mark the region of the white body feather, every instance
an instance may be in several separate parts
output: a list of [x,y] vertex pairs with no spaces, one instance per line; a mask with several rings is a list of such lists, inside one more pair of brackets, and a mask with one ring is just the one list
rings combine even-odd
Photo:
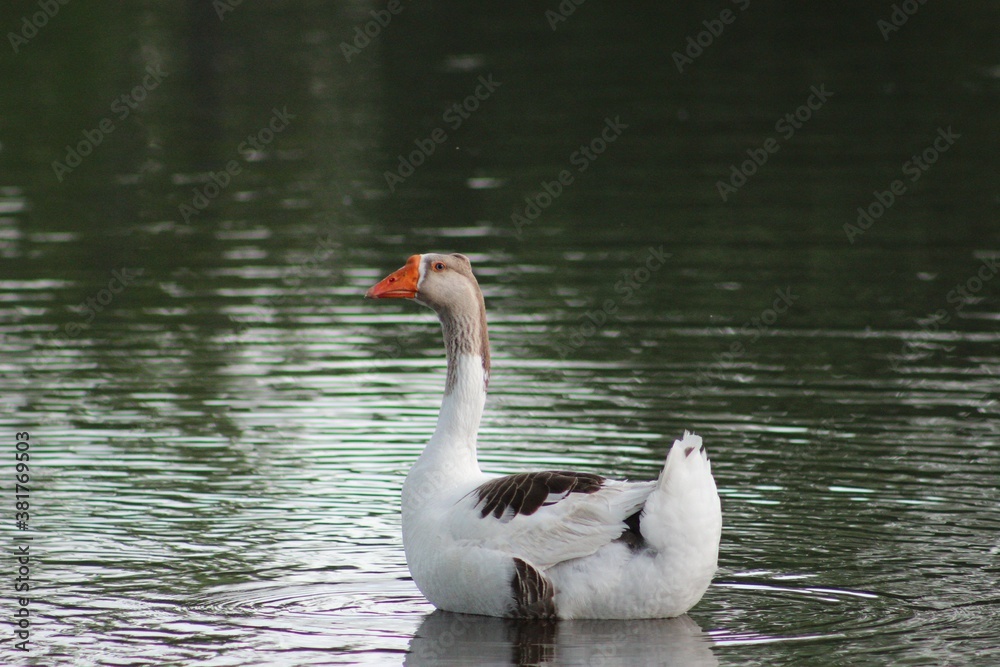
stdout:
[[[544,575],[553,585],[556,614],[561,618],[644,618],[680,616],[700,600],[715,573],[721,530],[721,512],[718,492],[699,436],[687,433],[672,445],[659,481],[627,482],[607,480],[597,492],[557,494],[531,515],[481,516],[474,491],[494,477],[481,472],[476,458],[476,437],[485,400],[485,376],[481,357],[466,353],[455,359],[455,383],[443,401],[437,429],[405,480],[402,501],[403,538],[407,561],[417,587],[437,607],[451,611],[501,616],[512,613],[514,558],[522,559]],[[618,540],[625,528],[624,519],[640,510],[643,546],[637,550]]]

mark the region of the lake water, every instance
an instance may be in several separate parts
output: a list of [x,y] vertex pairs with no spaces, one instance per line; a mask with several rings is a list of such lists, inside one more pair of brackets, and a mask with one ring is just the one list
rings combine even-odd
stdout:
[[[675,8],[586,3],[562,17],[555,2],[498,8],[460,3],[324,3],[141,3],[113,9],[63,5],[32,33],[39,7],[3,8],[5,93],[0,100],[0,446],[4,463],[3,665],[865,665],[993,665],[1000,661],[1000,234],[997,168],[1000,67],[996,3],[925,4],[894,25],[892,4],[851,2],[821,7],[739,0]],[[701,603],[682,619],[535,624],[434,613],[408,577],[400,539],[399,496],[403,476],[433,429],[444,380],[443,348],[434,314],[413,304],[364,302],[364,290],[416,252],[461,251],[471,256],[487,300],[495,364],[480,446],[483,469],[501,473],[557,466],[643,480],[656,476],[671,440],[690,428],[706,438],[722,500],[724,524],[718,576]],[[17,651],[16,555],[30,548],[29,651]],[[23,531],[14,524],[17,447],[29,447],[30,517]]]

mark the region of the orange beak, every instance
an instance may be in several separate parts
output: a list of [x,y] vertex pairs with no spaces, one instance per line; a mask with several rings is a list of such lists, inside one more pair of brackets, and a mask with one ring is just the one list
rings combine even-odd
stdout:
[[407,261],[405,266],[394,272],[372,287],[365,294],[365,298],[415,298],[417,291],[417,285],[419,278],[419,265],[422,255],[412,255]]

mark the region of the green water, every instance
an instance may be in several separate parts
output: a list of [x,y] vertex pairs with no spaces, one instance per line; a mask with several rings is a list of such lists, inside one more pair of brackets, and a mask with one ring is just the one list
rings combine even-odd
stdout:
[[[997,171],[1000,63],[994,2],[926,3],[892,31],[893,4],[852,2],[826,6],[738,1],[673,6],[584,3],[563,18],[558,4],[402,3],[239,3],[143,3],[115,8],[62,4],[29,39],[21,34],[41,5],[26,3],[0,11],[5,32],[0,103],[0,450],[13,480],[17,432],[30,432],[30,522],[16,529],[13,482],[4,484],[5,576],[14,581],[17,538],[31,537],[30,640],[24,653],[10,624],[0,637],[4,665],[588,664],[769,665],[994,664],[999,656],[1000,295]],[[573,468],[638,479],[655,477],[671,440],[690,428],[706,438],[723,502],[724,528],[717,581],[686,618],[668,621],[567,623],[545,627],[435,613],[409,580],[400,540],[398,497],[403,476],[432,430],[444,381],[443,347],[433,314],[414,305],[364,302],[364,290],[416,252],[459,251],[471,257],[487,300],[495,364],[479,454],[486,471]],[[5,621],[17,618],[11,583],[0,607]]]

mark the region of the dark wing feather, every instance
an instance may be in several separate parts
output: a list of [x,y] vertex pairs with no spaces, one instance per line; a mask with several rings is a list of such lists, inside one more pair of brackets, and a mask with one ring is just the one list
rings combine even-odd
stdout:
[[531,515],[544,506],[555,504],[572,493],[592,494],[602,488],[606,478],[596,474],[561,471],[543,471],[538,472],[514,474],[492,480],[480,486],[472,493],[477,495],[477,506],[483,519],[491,514],[502,521],[508,521],[516,515]]
[[526,561],[514,557],[514,574],[511,581],[511,585],[514,599],[514,608],[511,615],[515,617],[536,619],[555,618],[556,614],[554,599],[554,588],[551,582],[540,572]]

